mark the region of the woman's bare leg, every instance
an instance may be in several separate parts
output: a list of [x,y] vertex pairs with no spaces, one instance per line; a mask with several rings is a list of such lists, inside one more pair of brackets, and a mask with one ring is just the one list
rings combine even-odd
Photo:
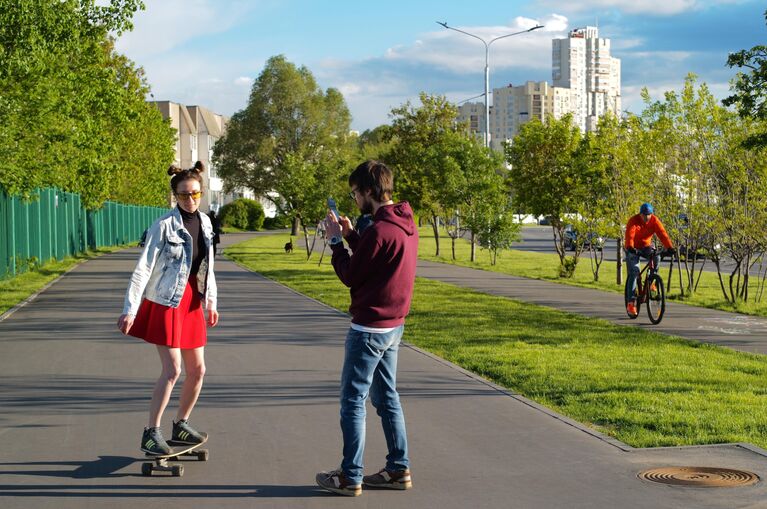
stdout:
[[170,348],[163,346],[157,346],[162,365],[162,372],[156,383],[151,400],[148,427],[160,427],[162,415],[168,404],[173,388],[181,373],[181,356],[180,349],[176,348]]
[[188,419],[196,403],[201,390],[206,369],[204,358],[204,347],[192,349],[185,349],[181,350],[181,354],[184,364],[185,379],[183,385],[181,398],[179,404],[176,421]]

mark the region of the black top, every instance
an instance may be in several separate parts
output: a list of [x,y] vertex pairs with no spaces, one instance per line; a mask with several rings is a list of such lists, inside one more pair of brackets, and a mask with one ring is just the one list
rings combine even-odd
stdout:
[[193,249],[190,275],[197,275],[200,266],[206,255],[206,248],[204,236],[202,232],[201,221],[198,211],[190,213],[178,207],[185,228],[192,238],[192,245]]

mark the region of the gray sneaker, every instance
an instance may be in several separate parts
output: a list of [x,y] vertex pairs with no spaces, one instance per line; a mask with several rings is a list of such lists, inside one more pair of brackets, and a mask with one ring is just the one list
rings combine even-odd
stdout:
[[173,423],[172,441],[182,444],[193,445],[201,443],[205,440],[204,434],[196,430],[189,425],[188,420],[183,420]]
[[143,432],[140,449],[149,455],[157,455],[157,456],[170,454],[171,450],[164,438],[159,427],[155,428],[145,428]]
[[412,488],[412,482],[410,470],[408,469],[401,471],[391,472],[385,469],[381,469],[378,473],[366,476],[363,477],[363,484],[370,487],[384,488],[402,490],[406,490]]
[[316,475],[316,482],[320,487],[337,494],[345,496],[358,496],[362,494],[362,487],[360,484],[352,485],[341,469],[339,469],[328,472],[321,472]]

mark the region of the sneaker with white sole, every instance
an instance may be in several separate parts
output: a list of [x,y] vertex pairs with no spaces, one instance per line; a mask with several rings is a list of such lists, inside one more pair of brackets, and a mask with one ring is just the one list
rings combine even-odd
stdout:
[[337,469],[329,472],[321,472],[316,475],[316,483],[322,488],[334,493],[345,496],[359,496],[362,492],[362,488],[361,484],[352,484],[345,475],[341,469]]
[[163,436],[159,427],[154,428],[145,428],[142,435],[141,444],[140,449],[148,455],[160,456],[169,454],[171,450]]
[[376,473],[363,477],[363,484],[370,487],[383,488],[402,490],[406,490],[412,488],[412,483],[411,474],[409,469],[394,472],[383,469]]
[[181,444],[193,445],[201,443],[205,441],[205,435],[202,433],[196,430],[189,425],[188,420],[182,420],[173,423],[172,441]]

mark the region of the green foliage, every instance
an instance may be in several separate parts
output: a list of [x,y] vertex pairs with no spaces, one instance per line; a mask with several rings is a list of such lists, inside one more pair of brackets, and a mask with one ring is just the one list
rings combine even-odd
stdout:
[[[734,93],[722,101],[725,106],[736,106],[740,115],[744,117],[751,117],[767,122],[767,46],[757,45],[748,50],[743,50],[729,54],[727,61],[728,67],[746,68],[751,70],[746,74],[738,71],[732,86]],[[750,134],[744,141],[744,145],[750,148],[767,147],[767,133],[763,129],[758,132]],[[764,15],[767,21],[767,10]]]
[[519,133],[511,143],[505,145],[506,160],[511,165],[510,180],[516,201],[520,208],[537,216],[550,216],[555,240],[555,246],[561,261],[563,275],[572,275],[569,264],[577,265],[579,250],[575,252],[572,261],[566,265],[566,255],[564,243],[564,230],[570,216],[577,214],[585,200],[589,199],[590,190],[587,185],[587,174],[582,173],[582,166],[578,164],[577,153],[581,140],[580,130],[572,123],[572,116],[568,114],[561,119],[547,118],[545,124],[535,119],[523,125]]
[[[30,195],[35,188],[53,186],[80,194],[86,207],[93,210],[109,199],[136,204],[161,205],[167,202],[167,181],[163,171],[173,159],[174,132],[155,108],[144,101],[148,88],[141,69],[123,56],[115,53],[111,36],[131,28],[131,16],[144,4],[133,0],[113,0],[109,6],[96,6],[93,0],[3,1],[0,14],[0,88],[4,91],[0,100],[0,185],[11,194]],[[142,186],[132,185],[139,180]]]
[[243,186],[272,201],[280,213],[287,214],[300,219],[306,236],[306,226],[314,224],[326,214],[326,201],[329,196],[347,195],[346,179],[352,165],[355,138],[349,136],[350,114],[341,94],[332,88],[323,92],[318,86],[311,72],[305,67],[297,67],[281,55],[270,58],[254,84],[246,108],[233,115],[224,135],[215,146],[214,156],[220,175],[225,181],[228,188]]
[[239,198],[223,206],[220,213],[221,221],[223,226],[229,226],[243,230],[260,230],[264,224],[265,216],[263,208],[261,204],[255,200],[244,198]]
[[393,144],[390,133],[391,126],[387,125],[382,125],[370,130],[366,130],[361,134],[357,140],[357,147],[361,160],[382,160],[386,161],[386,156],[391,149]]
[[268,217],[264,219],[263,227],[268,230],[289,228],[291,225],[291,219],[289,216],[282,214],[278,214],[273,217]]

